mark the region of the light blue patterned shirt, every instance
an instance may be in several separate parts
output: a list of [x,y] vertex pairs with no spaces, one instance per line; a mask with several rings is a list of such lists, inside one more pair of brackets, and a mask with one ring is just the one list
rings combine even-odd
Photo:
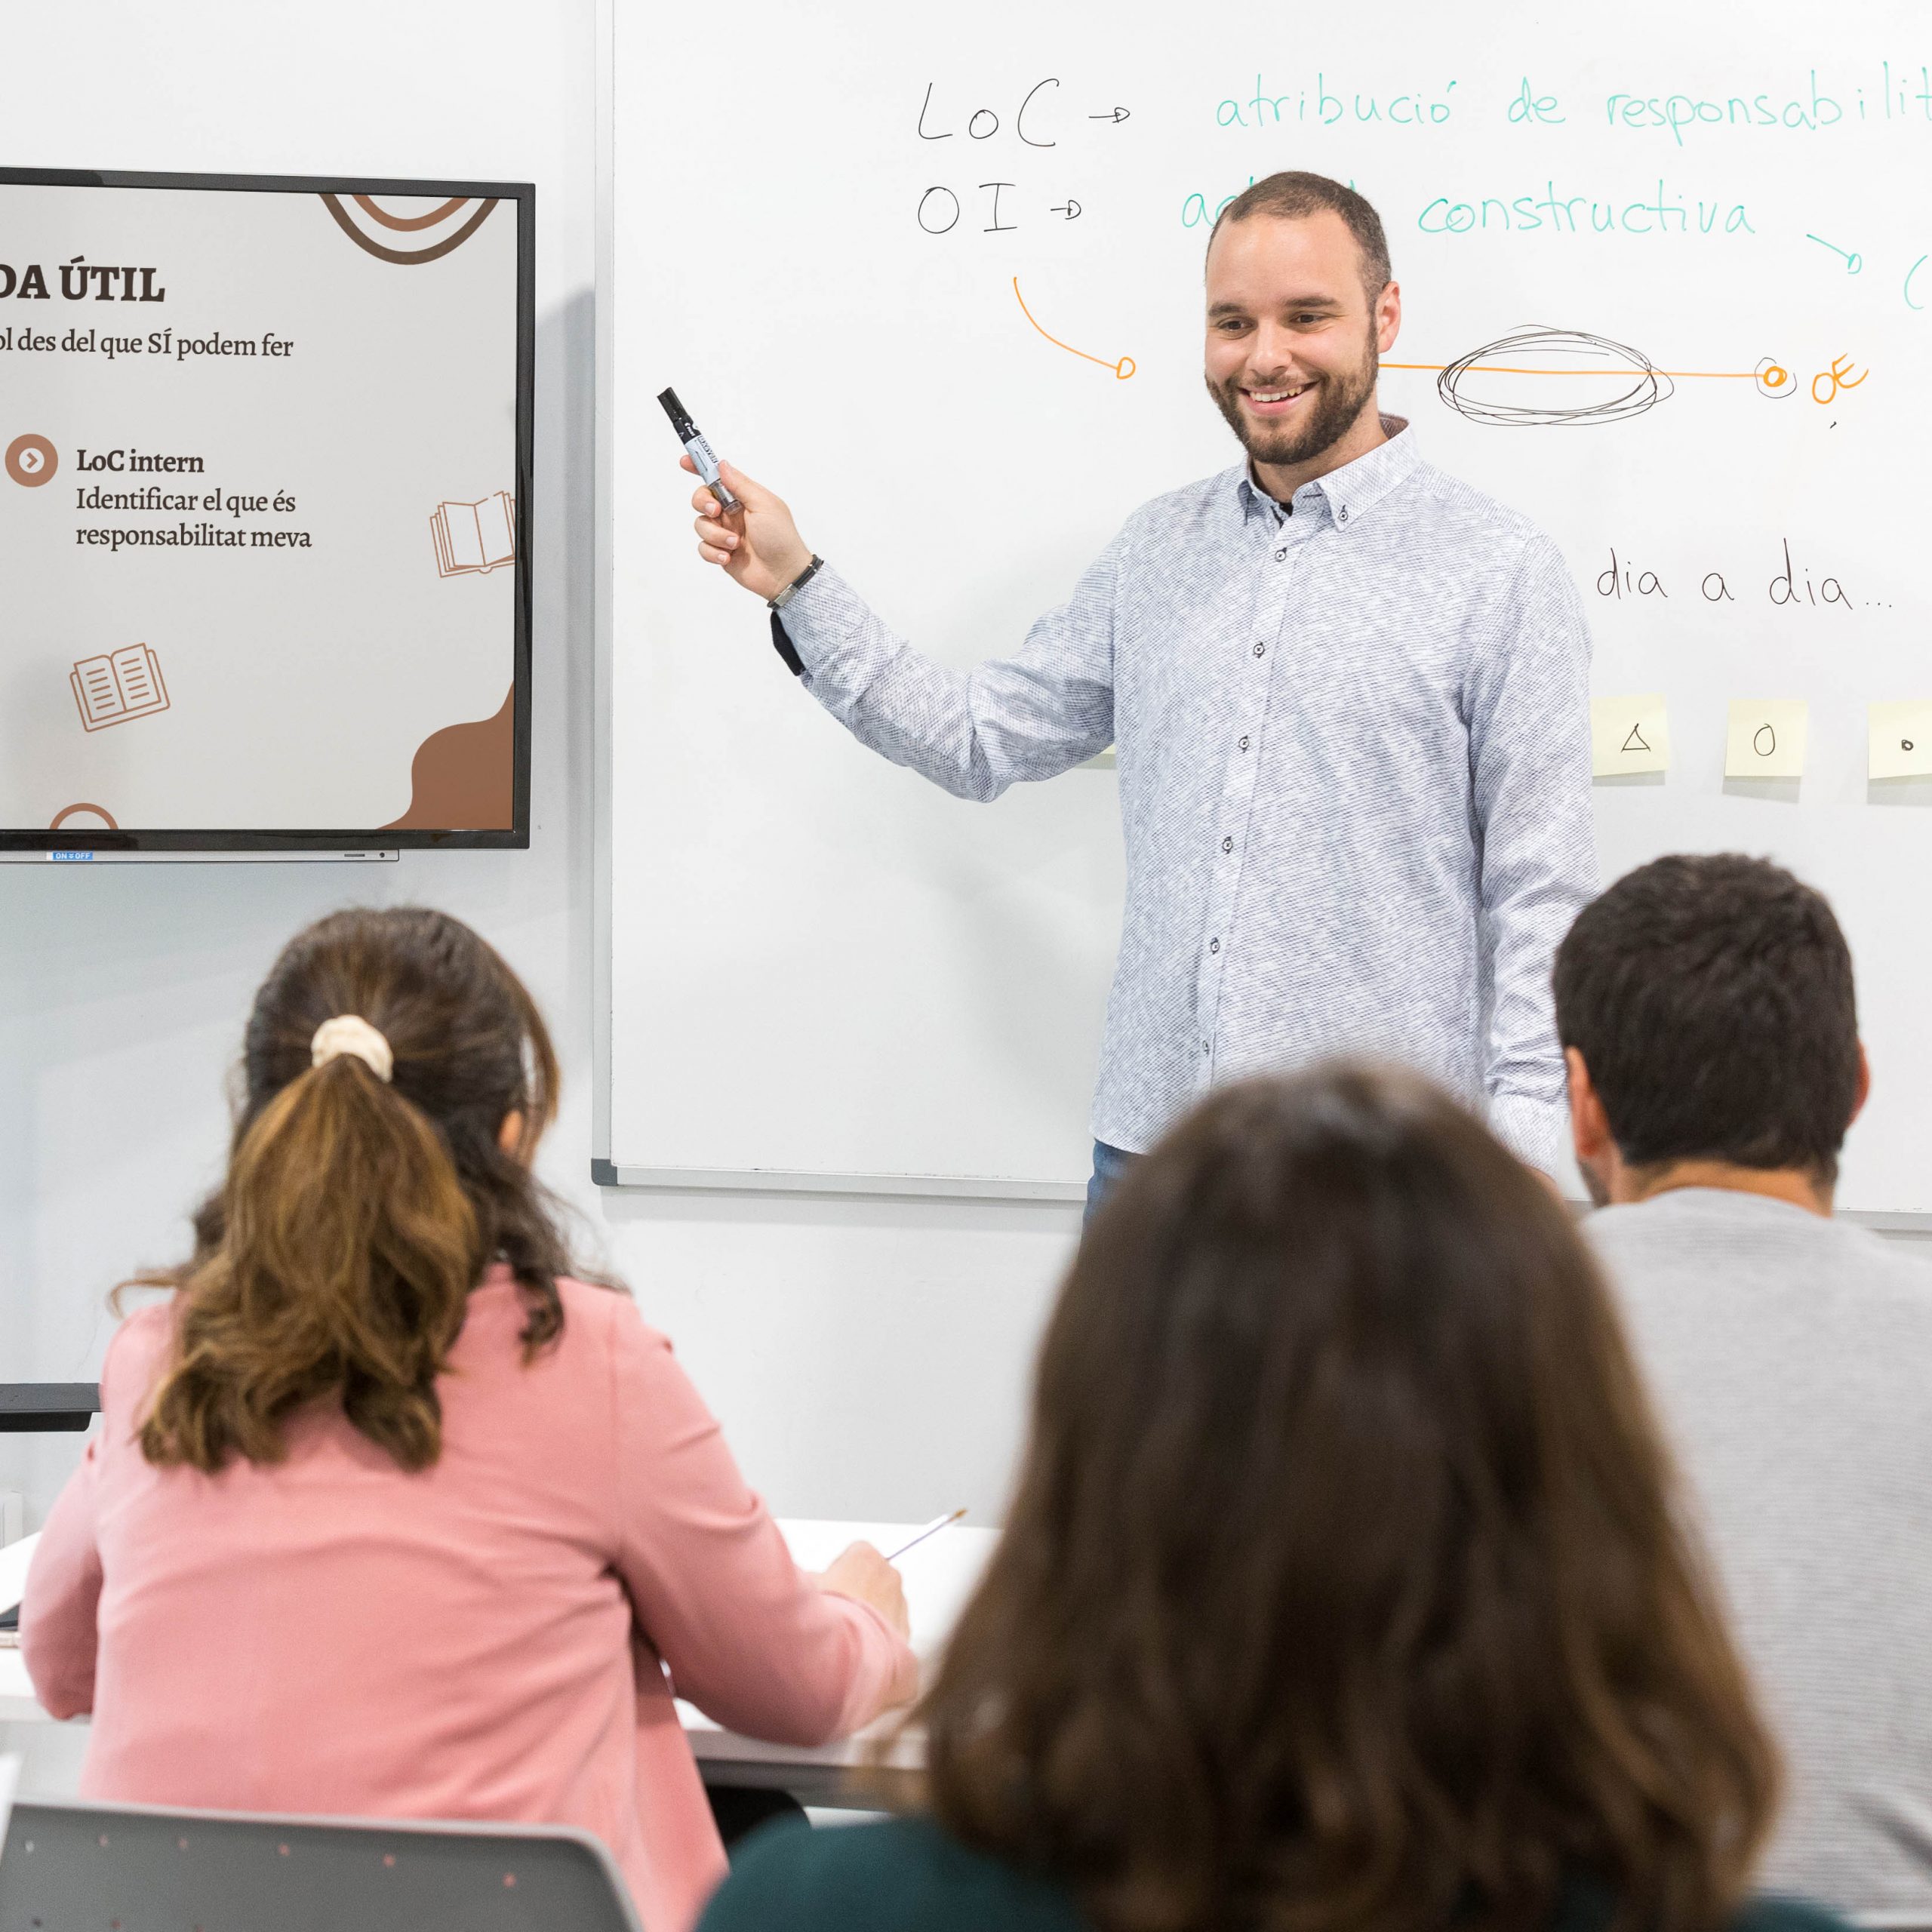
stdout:
[[1115,743],[1126,855],[1126,904],[1091,1124],[1097,1140],[1142,1151],[1209,1084],[1343,1053],[1394,1057],[1486,1107],[1493,1128],[1522,1158],[1552,1171],[1565,1137],[1564,1073],[1553,1029],[1549,980],[1553,949],[1595,887],[1588,715],[1589,638],[1578,593],[1558,550],[1524,518],[1423,462],[1406,423],[1384,417],[1388,441],[1297,491],[1285,513],[1238,466],[1145,504],[1015,654],[964,672],[934,664],[892,633],[832,568],[822,568],[789,603],[783,623],[814,695],[867,745],[964,798],[990,801],[1014,782],[1051,777]]

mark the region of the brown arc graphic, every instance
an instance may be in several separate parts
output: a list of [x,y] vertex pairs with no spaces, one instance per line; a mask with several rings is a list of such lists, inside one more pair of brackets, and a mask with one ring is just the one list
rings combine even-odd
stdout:
[[464,206],[470,197],[454,196],[424,214],[407,217],[395,215],[382,208],[371,196],[358,192],[352,198],[365,212],[384,227],[399,232],[414,232],[432,226],[457,209]]
[[57,814],[50,823],[49,830],[57,831],[63,829],[68,820],[78,814],[92,813],[104,820],[107,829],[115,830],[120,829],[113,816],[103,806],[88,801],[80,801],[69,806]]
[[[363,232],[334,192],[323,192],[320,197],[332,217],[350,239],[366,252],[380,260],[403,266],[421,265],[440,259],[463,244],[499,204],[495,198],[484,199],[454,233],[421,249],[411,251],[389,248]],[[371,208],[371,216],[390,229],[420,228],[445,218],[455,208],[463,206],[466,198],[457,198],[420,219],[395,217]],[[367,197],[354,196],[358,205],[367,206]]]

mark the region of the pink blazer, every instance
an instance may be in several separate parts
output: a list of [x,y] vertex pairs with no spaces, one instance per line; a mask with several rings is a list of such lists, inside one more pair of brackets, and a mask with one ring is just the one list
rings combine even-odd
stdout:
[[281,1464],[232,1463],[216,1476],[148,1464],[134,1435],[170,1340],[168,1307],[144,1308],[118,1332],[102,1372],[103,1423],[48,1520],[26,1589],[20,1643],[38,1696],[54,1715],[94,1713],[82,1791],[105,1800],[300,1813],[558,1822],[587,1828],[608,1844],[627,1876],[647,1932],[684,1932],[726,1869],[724,1855],[672,1703],[672,1687],[729,1727],[780,1742],[823,1743],[860,1727],[882,1709],[905,1647],[870,1609],[820,1590],[799,1571],[687,1377],[627,1297],[564,1281],[561,1340],[526,1368],[517,1338],[524,1317],[506,1268],[496,1269],[475,1291],[440,1389],[445,1446],[433,1468],[405,1474],[328,1405],[297,1420]]

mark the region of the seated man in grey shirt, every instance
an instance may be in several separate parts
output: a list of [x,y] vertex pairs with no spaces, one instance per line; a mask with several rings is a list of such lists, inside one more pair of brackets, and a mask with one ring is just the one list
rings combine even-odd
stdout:
[[1789,1796],[1763,1881],[1853,1911],[1932,1912],[1932,1271],[1904,1247],[1831,1217],[1838,1149],[1868,1091],[1848,948],[1825,899],[1770,863],[1723,855],[1665,857],[1627,875],[1581,913],[1556,956],[1555,1017],[1567,1067],[1575,1151],[1600,1210],[1588,1224],[1621,1303],[1788,1764]]

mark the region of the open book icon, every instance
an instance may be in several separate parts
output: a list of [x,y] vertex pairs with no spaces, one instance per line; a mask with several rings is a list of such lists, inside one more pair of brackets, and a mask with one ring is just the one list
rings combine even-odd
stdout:
[[500,491],[475,503],[445,501],[430,517],[439,577],[490,571],[500,565],[515,561],[515,499],[507,492]]
[[128,646],[109,655],[101,655],[78,660],[70,670],[70,681],[85,729],[91,732],[169,709],[171,703],[156,655],[147,645]]

